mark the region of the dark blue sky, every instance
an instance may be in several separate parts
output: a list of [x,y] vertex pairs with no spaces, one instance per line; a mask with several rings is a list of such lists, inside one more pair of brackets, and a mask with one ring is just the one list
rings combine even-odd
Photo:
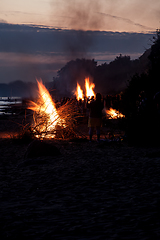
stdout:
[[100,64],[114,60],[119,54],[128,55],[133,59],[140,57],[146,49],[150,48],[152,41],[151,41],[155,33],[140,33],[118,32],[94,31],[82,31],[47,28],[31,25],[15,25],[4,23],[0,23],[0,83],[6,83],[17,80],[28,81],[35,81],[36,78],[42,78],[43,81],[52,81],[53,77],[56,76],[58,70],[64,66],[69,61],[78,58],[82,58],[95,59]]

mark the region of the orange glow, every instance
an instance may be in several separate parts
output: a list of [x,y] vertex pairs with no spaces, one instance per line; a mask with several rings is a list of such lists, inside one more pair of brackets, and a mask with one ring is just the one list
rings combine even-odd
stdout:
[[18,132],[1,132],[0,134],[0,138],[6,139],[11,138],[13,138],[16,137],[14,138],[18,137]]
[[[31,101],[31,105],[28,108],[38,113],[39,117],[39,122],[36,122],[37,126],[39,123],[39,132],[43,133],[44,131],[44,135],[42,133],[42,137],[47,137],[47,138],[51,137],[53,138],[56,125],[63,126],[65,126],[65,120],[60,118],[58,113],[54,102],[48,91],[42,83],[42,81],[37,81],[39,92],[39,99],[38,103],[32,102]],[[43,122],[42,119],[45,115],[45,120],[43,124],[41,123]]]
[[108,109],[110,110],[106,110],[106,114],[108,117],[108,119],[114,119],[123,118],[126,116],[124,115],[117,110],[112,108]]
[[83,101],[84,97],[83,91],[77,81],[77,88],[75,93],[77,100],[78,100],[82,99]]
[[89,80],[89,78],[86,78],[85,81],[85,87],[86,93],[86,97],[90,97],[94,96],[95,98],[95,91],[94,93],[93,88],[95,88],[95,84],[94,83],[90,83]]

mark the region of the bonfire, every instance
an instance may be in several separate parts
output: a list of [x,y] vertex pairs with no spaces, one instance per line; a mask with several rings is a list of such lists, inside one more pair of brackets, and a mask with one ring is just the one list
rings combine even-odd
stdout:
[[77,81],[77,88],[74,94],[75,94],[78,101],[80,100],[84,100],[84,96],[83,91]]
[[36,137],[41,139],[48,138],[65,138],[72,135],[72,136],[75,135],[75,131],[74,131],[76,123],[77,113],[75,109],[75,105],[73,101],[69,101],[65,104],[57,108],[55,103],[52,98],[49,92],[43,84],[42,81],[37,80],[38,88],[38,100],[35,102],[31,101],[28,107],[30,109],[34,111],[33,118],[34,123],[33,124],[33,131]]
[[[94,97],[94,99],[96,95],[93,89],[95,88],[95,84],[90,82],[89,79],[90,78],[85,78],[85,96],[88,98]],[[113,119],[124,118],[125,116],[117,110],[112,108],[111,108],[107,110],[105,110],[106,116],[109,119]],[[77,81],[77,88],[74,94],[75,94],[78,101],[80,100],[84,100],[84,95],[83,91]]]
[[94,90],[93,89],[95,88],[95,84],[94,83],[90,83],[89,80],[89,78],[86,78],[85,81],[86,97],[95,97],[96,96]]
[[78,101],[80,100],[84,100],[84,95],[88,98],[95,97],[96,94],[95,93],[93,89],[95,88],[95,84],[90,82],[89,79],[90,78],[85,78],[85,94],[84,94],[82,89],[81,88],[81,87],[78,83],[77,81],[77,88],[74,94],[75,94],[76,97]]

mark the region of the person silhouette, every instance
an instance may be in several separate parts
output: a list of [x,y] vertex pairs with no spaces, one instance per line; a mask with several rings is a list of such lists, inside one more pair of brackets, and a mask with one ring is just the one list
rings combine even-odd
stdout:
[[88,121],[89,133],[89,138],[90,142],[92,141],[93,131],[94,133],[94,128],[96,128],[97,140],[99,143],[100,139],[100,130],[102,123],[102,111],[104,107],[104,103],[101,100],[101,95],[102,94],[98,93],[96,95],[96,100],[93,100],[89,102],[89,99],[87,99],[87,108],[89,108],[89,117]]

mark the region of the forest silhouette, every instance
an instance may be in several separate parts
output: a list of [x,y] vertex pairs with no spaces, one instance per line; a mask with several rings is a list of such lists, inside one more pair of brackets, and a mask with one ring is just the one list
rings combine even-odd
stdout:
[[84,84],[84,78],[89,77],[95,84],[95,91],[100,92],[104,95],[111,94],[118,94],[126,89],[128,82],[135,73],[140,74],[148,70],[149,66],[149,61],[148,57],[150,50],[147,50],[139,59],[133,60],[130,59],[130,56],[122,56],[121,54],[115,58],[115,60],[110,62],[109,64],[105,63],[97,66],[97,62],[93,59],[92,60],[84,59],[79,59],[73,60],[67,63],[63,68],[58,71],[57,76],[54,80],[55,87],[58,91],[60,95],[65,96],[70,96],[76,88],[77,81],[82,87]]
[[160,124],[160,73],[159,69],[160,63],[160,30],[157,30],[157,34],[153,41],[153,45],[152,45],[148,56],[149,62],[148,68],[140,74],[134,74],[129,82],[128,86],[123,93],[122,100],[123,109],[126,115],[127,121],[127,136],[129,141],[139,144],[159,144]]

